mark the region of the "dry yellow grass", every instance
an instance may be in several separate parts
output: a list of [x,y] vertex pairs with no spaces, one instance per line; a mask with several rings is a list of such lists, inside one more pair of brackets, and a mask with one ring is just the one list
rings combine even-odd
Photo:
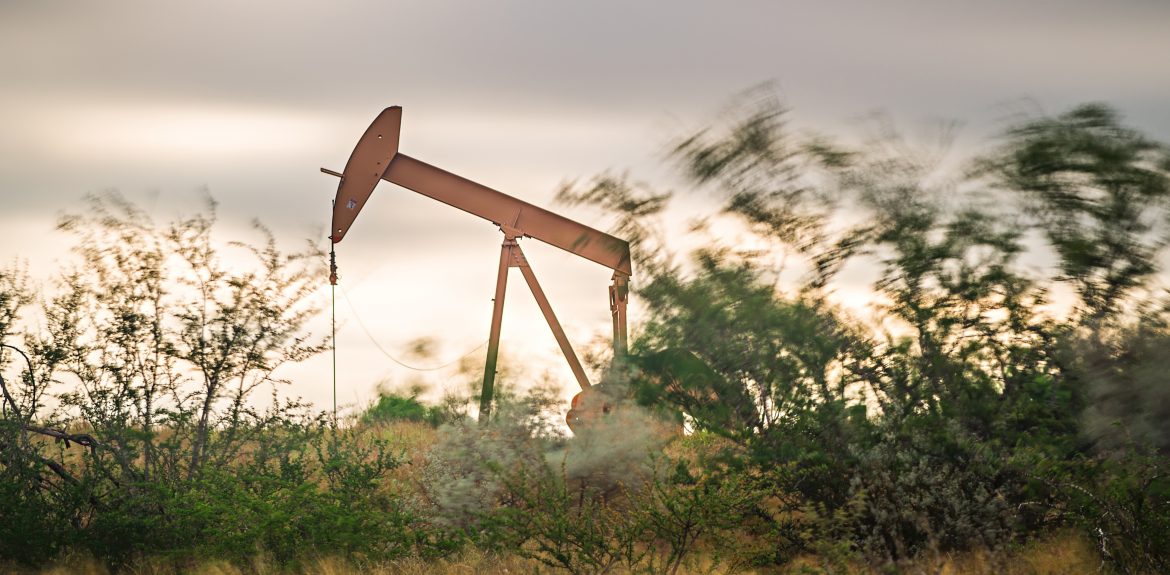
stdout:
[[[1078,533],[1066,532],[1036,540],[1020,548],[1008,552],[992,553],[985,551],[975,551],[926,557],[895,570],[888,567],[853,563],[845,566],[845,573],[852,575],[873,575],[891,573],[942,575],[1072,575],[1101,573],[1101,560],[1090,542]],[[826,570],[820,557],[806,556],[799,558],[775,572],[782,575],[841,573],[837,570]]]
[[[0,564],[0,572],[13,575],[356,575],[508,575],[535,573],[561,573],[535,561],[513,556],[499,556],[472,550],[450,558],[427,561],[413,558],[375,564],[355,565],[341,558],[331,557],[308,560],[300,568],[284,569],[273,566],[261,556],[243,566],[212,560],[186,567],[178,567],[168,562],[149,559],[137,562],[117,573],[112,572],[100,562],[88,557],[74,557],[63,560],[60,564],[37,570],[6,569]],[[1099,573],[1100,561],[1090,542],[1077,534],[1065,533],[1045,538],[1008,553],[970,552],[923,559],[894,571],[877,566],[857,563],[844,566],[844,573],[859,575],[897,573],[943,575],[1067,575]],[[826,570],[821,558],[806,555],[784,566],[758,570],[742,570],[737,573],[765,575],[804,575],[842,573],[838,570]],[[701,562],[682,571],[683,575],[726,572]]]
[[426,423],[404,421],[374,424],[367,429],[366,435],[387,441],[389,447],[396,455],[401,454],[403,458],[402,465],[390,471],[384,484],[388,490],[401,494],[417,493],[418,488],[417,484],[419,472],[425,464],[427,451],[437,440],[437,430]]
[[0,573],[12,575],[264,575],[439,575],[509,575],[548,572],[540,563],[517,557],[501,557],[474,551],[451,558],[428,561],[413,558],[370,565],[355,565],[343,559],[334,557],[309,560],[302,566],[294,569],[281,569],[273,566],[260,556],[250,564],[242,566],[222,561],[210,560],[186,567],[181,567],[165,561],[149,559],[139,561],[117,572],[111,571],[100,561],[87,557],[74,557],[63,560],[59,564],[39,570],[31,570],[0,566]]
[[[355,564],[343,558],[327,557],[308,560],[298,568],[281,568],[272,564],[261,554],[245,566],[222,561],[208,560],[193,565],[179,566],[170,561],[147,558],[114,572],[94,558],[82,556],[66,557],[57,564],[38,569],[23,569],[0,563],[0,574],[23,575],[252,575],[417,575],[561,573],[538,562],[514,556],[499,556],[471,550],[456,556],[434,560],[412,558],[373,564]],[[907,573],[941,575],[1060,575],[1099,572],[1101,561],[1090,541],[1074,533],[1062,533],[1038,540],[1007,553],[971,552],[924,558],[894,571],[878,565],[861,563],[835,564],[829,569],[822,557],[802,556],[783,566],[757,570],[742,570],[737,573],[768,575],[802,575],[836,573],[865,574]],[[426,452],[436,441],[436,429],[422,423],[393,422],[370,425],[362,435],[387,440],[391,449],[404,455],[404,465],[392,471],[388,487],[400,491],[416,489],[414,475],[425,461]],[[669,442],[666,448],[672,456],[680,457],[718,448],[719,438],[681,437]],[[684,569],[682,574],[726,572],[698,557],[691,569]]]
[[405,452],[408,461],[414,461],[421,457],[429,447],[435,443],[437,436],[437,430],[425,423],[406,421],[373,424],[366,429],[374,435],[373,436],[387,441],[391,449]]

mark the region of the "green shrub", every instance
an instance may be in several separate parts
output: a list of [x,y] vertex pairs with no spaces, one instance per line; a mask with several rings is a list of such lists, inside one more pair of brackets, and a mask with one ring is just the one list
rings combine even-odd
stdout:
[[[1018,499],[1023,487],[1022,476],[989,452],[986,447],[969,439],[931,437],[919,429],[901,434],[886,432],[877,444],[869,447],[857,446],[857,464],[851,473],[850,496],[858,502],[854,535],[859,550],[867,556],[891,562],[913,559],[923,554],[972,549],[996,550],[1009,543],[1016,534],[1018,523]],[[946,422],[934,422],[938,428],[947,429]]]
[[1135,447],[1130,450],[1111,455],[1063,462],[1040,469],[1041,478],[1053,491],[1057,511],[1085,531],[1086,536],[1095,541],[1104,559],[1123,573],[1170,573],[1170,475],[1170,458]]
[[407,421],[424,422],[434,425],[438,425],[440,416],[436,408],[425,406],[413,396],[405,396],[381,390],[377,401],[363,412],[360,419],[363,424],[385,423],[397,421]]

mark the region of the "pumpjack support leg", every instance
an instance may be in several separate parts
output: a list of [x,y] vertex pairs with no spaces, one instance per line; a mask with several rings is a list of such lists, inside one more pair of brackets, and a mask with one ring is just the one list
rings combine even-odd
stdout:
[[489,420],[493,395],[498,356],[502,317],[509,268],[513,259],[512,250],[518,247],[514,238],[506,237],[501,247],[501,255],[499,264],[492,316],[480,403],[478,422],[482,425]]
[[519,267],[536,301],[556,339],[578,383],[582,390],[589,388],[590,384],[583,368],[569,342],[567,337],[537,279],[518,244],[513,248],[514,265]]
[[629,286],[629,276],[616,271],[613,276],[613,283],[609,289],[610,300],[613,325],[613,340],[614,362],[618,361],[626,356],[628,352],[627,329],[627,309]]

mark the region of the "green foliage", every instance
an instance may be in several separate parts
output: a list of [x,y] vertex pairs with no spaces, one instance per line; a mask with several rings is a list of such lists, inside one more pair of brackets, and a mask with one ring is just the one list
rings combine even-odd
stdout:
[[379,393],[378,400],[361,414],[361,422],[367,424],[406,421],[425,422],[435,426],[439,423],[441,414],[437,408],[424,406],[413,396],[404,396],[384,391]]
[[325,426],[315,426],[286,432],[301,437],[278,445],[258,446],[259,455],[227,468],[209,469],[196,480],[170,484],[159,482],[138,484],[131,495],[109,502],[110,508],[97,515],[84,532],[83,546],[96,555],[116,561],[127,560],[141,554],[169,555],[177,559],[196,557],[216,557],[243,563],[260,550],[282,565],[316,555],[335,553],[390,558],[416,552],[421,540],[415,533],[415,518],[401,508],[401,503],[378,487],[398,463],[380,444],[367,445],[353,433],[334,433]]
[[923,554],[969,548],[998,549],[1009,543],[1015,535],[1019,519],[1017,510],[1024,482],[1021,472],[1005,462],[999,461],[986,445],[963,435],[958,425],[945,421],[914,423],[916,427],[898,432],[883,429],[880,439],[872,446],[855,446],[857,463],[851,471],[849,496],[856,501],[855,524],[851,526],[860,551],[868,556],[891,562],[912,559]]
[[458,530],[473,538],[480,538],[484,528],[483,519],[499,508],[511,505],[502,470],[540,469],[544,460],[544,451],[556,444],[559,438],[542,433],[543,427],[538,417],[545,399],[538,393],[515,401],[506,396],[499,398],[495,416],[486,426],[462,421],[440,427],[438,441],[428,453],[426,462],[418,477],[422,492],[417,507],[440,527]]
[[368,424],[375,423],[398,422],[427,422],[431,417],[431,412],[414,397],[404,397],[385,392],[378,395],[378,402],[373,404],[362,413],[362,423]]
[[608,573],[623,567],[627,568],[640,562],[646,552],[637,545],[640,527],[632,517],[583,484],[576,485],[554,474],[545,466],[524,469],[525,475],[509,473],[506,485],[512,504],[491,516],[495,528],[517,553],[575,574]]
[[[843,399],[848,374],[835,373],[837,367],[850,362],[855,336],[825,302],[811,299],[785,300],[776,298],[772,287],[760,280],[758,269],[748,262],[727,262],[727,254],[701,252],[697,257],[698,270],[694,278],[683,278],[671,273],[656,277],[640,292],[653,318],[645,328],[645,336],[636,343],[635,354],[640,355],[644,378],[671,402],[685,409],[698,426],[746,442],[757,435],[782,426],[816,401]],[[695,364],[693,358],[700,359],[707,369]]]
[[1030,119],[1015,126],[1007,133],[1007,143],[986,163],[1005,186],[1026,194],[1045,235],[1060,258],[1061,280],[1069,282],[1077,289],[1086,319],[1104,319],[1120,311],[1123,300],[1157,271],[1157,252],[1166,244],[1165,208],[1170,197],[1170,149],[1123,125],[1117,113],[1103,104],[1086,104],[1053,118]]
[[654,473],[638,484],[622,485],[618,492],[600,489],[583,480],[569,478],[563,468],[560,473],[546,465],[501,471],[511,503],[488,517],[495,532],[515,553],[573,573],[605,573],[612,572],[679,573],[699,551],[706,555],[706,568],[734,568],[745,559],[737,531],[755,508],[762,492],[745,476],[693,475],[684,461],[659,460]]
[[802,253],[811,253],[823,247],[828,238],[826,217],[832,206],[832,197],[816,184],[822,169],[833,170],[851,163],[851,153],[838,148],[822,138],[795,138],[788,132],[785,121],[786,111],[767,85],[745,92],[736,107],[737,113],[725,130],[705,129],[678,142],[673,151],[682,171],[698,185],[712,185],[726,197],[724,210],[740,218],[760,235],[775,240]]
[[[751,238],[751,250],[714,238],[684,258],[672,252],[662,218],[674,196],[611,174],[560,190],[559,199],[614,214],[619,234],[633,239],[645,316],[627,358],[603,376],[611,413],[569,439],[561,434],[557,393],[540,387],[525,395],[501,394],[494,420],[478,426],[456,410],[424,405],[416,394],[382,392],[351,430],[278,393],[276,369],[322,349],[303,329],[315,310],[308,296],[323,255],[313,248],[286,255],[264,229],[261,247],[213,241],[214,209],[161,226],[116,195],[89,198],[84,212],[64,217],[60,228],[78,237],[77,261],[39,301],[19,264],[0,272],[0,559],[37,564],[60,555],[84,550],[115,564],[151,554],[182,562],[213,556],[241,563],[258,552],[290,567],[315,554],[344,554],[356,561],[446,554],[469,544],[573,573],[654,572],[777,564],[811,553],[831,572],[859,564],[896,572],[927,558],[975,548],[993,557],[1052,530],[1075,526],[1096,542],[1106,562],[1126,574],[1170,571],[1169,388],[1166,384],[1170,308],[1157,286],[1170,206],[1170,153],[1098,104],[1019,122],[965,172],[944,172],[891,131],[855,149],[788,130],[785,111],[767,89],[750,92],[729,123],[677,140],[671,156],[691,185],[720,197],[723,211],[694,224],[700,234],[714,218],[727,218]],[[377,436],[404,420],[436,425],[437,441],[408,470]],[[872,317],[859,319],[835,303],[840,287],[868,273]],[[1074,313],[1052,313],[1058,282],[1073,286]],[[1048,257],[1058,273],[1047,275],[1033,263]],[[255,399],[261,389],[273,393],[267,408]]]
[[[0,336],[22,338],[30,359],[20,379],[1,379],[5,407],[0,433],[0,507],[5,531],[0,557],[34,563],[68,551],[86,550],[116,565],[144,554],[170,556],[177,561],[212,556],[241,562],[260,551],[285,564],[318,553],[337,553],[384,558],[426,552],[435,540],[416,529],[417,522],[386,483],[398,461],[382,443],[349,433],[297,401],[277,398],[275,369],[321,350],[302,329],[316,311],[309,302],[313,273],[320,271],[320,253],[314,249],[292,255],[281,252],[265,229],[262,247],[233,242],[227,255],[212,238],[214,202],[208,212],[160,226],[119,196],[89,197],[86,212],[64,217],[60,228],[78,236],[78,267],[63,276],[59,290],[43,298],[44,331],[16,334],[13,323],[21,307],[31,302],[23,275],[6,271],[0,283]],[[274,394],[268,408],[256,408],[257,391],[267,388]],[[11,372],[8,357],[0,357],[2,376]],[[58,407],[47,408],[50,393]]]
[[1104,326],[1095,331],[1067,337],[1067,372],[1078,381],[1085,405],[1080,418],[1086,439],[1093,442],[1095,449],[1104,452],[1121,453],[1132,449],[1134,445],[1170,455],[1170,387],[1166,384],[1170,358],[1165,352],[1170,342],[1170,318],[1162,310],[1147,310],[1125,324]]
[[1128,450],[1106,457],[1084,457],[1063,461],[1043,460],[1037,469],[1035,480],[1048,490],[1049,511],[1054,518],[1080,527],[1095,542],[1104,562],[1111,563],[1120,573],[1161,573],[1170,569],[1170,478],[1166,475],[1168,460],[1136,444]]
[[[714,189],[725,199],[724,212],[781,255],[774,258],[711,240],[681,267],[663,243],[648,250],[638,293],[650,312],[629,364],[640,401],[672,406],[698,429],[731,440],[707,466],[766,479],[777,506],[769,513],[778,561],[802,550],[856,553],[898,565],[918,555],[971,547],[998,549],[1060,521],[1035,510],[1070,498],[1027,479],[1028,461],[1065,461],[1055,475],[1075,482],[1091,454],[1121,462],[1135,449],[1153,450],[1152,460],[1165,462],[1166,413],[1165,372],[1166,306],[1148,299],[1165,241],[1170,162],[1166,147],[1121,124],[1116,114],[1102,105],[1085,105],[1055,118],[1026,119],[1008,131],[993,153],[977,161],[966,179],[937,175],[937,163],[906,153],[910,146],[890,131],[861,149],[843,150],[822,138],[793,136],[775,99],[754,93],[725,129],[704,129],[677,144],[674,157],[695,186]],[[563,196],[609,210],[629,229],[657,230],[670,197],[627,185],[609,185]],[[880,331],[864,325],[829,304],[838,274],[848,266],[871,271]],[[1165,550],[1148,546],[1144,534],[1105,517],[1132,517],[1101,503],[1110,497],[1099,493],[1081,514],[1112,525],[1112,543],[1146,557],[1165,556]],[[1153,535],[1167,516],[1158,499],[1137,497],[1128,472],[1099,476],[1128,507],[1146,509]],[[1038,251],[1033,236],[1049,242],[1061,273],[1053,279],[1037,274],[1019,262]],[[1053,280],[1075,287],[1078,313],[1064,319],[1048,313]],[[795,290],[785,292],[787,271],[772,264],[791,259],[807,274]],[[1115,563],[1150,570],[1151,560],[1117,559]],[[810,523],[831,535],[804,536]]]
[[678,573],[690,555],[705,552],[712,561],[725,562],[729,569],[747,558],[749,549],[742,549],[744,542],[738,532],[757,509],[762,493],[756,481],[746,474],[694,473],[686,462],[664,460],[649,483],[628,491],[629,505],[636,520],[643,528],[642,537],[648,538],[647,548],[652,549],[645,557],[646,570],[655,573]]
[[0,538],[0,558],[28,564],[40,564],[58,555],[70,541],[71,522],[78,518],[73,514],[77,502],[69,500],[75,492],[49,492],[41,488],[43,473],[42,450],[31,444],[14,422],[6,418],[0,425]]

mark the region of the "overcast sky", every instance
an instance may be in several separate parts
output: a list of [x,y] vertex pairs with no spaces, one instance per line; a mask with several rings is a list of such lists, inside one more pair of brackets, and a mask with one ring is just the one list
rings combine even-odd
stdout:
[[[55,220],[88,192],[116,188],[165,219],[197,209],[202,188],[221,202],[221,239],[246,236],[246,223],[258,216],[286,240],[324,237],[336,181],[317,172],[321,165],[340,170],[364,127],[387,105],[403,105],[402,152],[492,187],[605,228],[593,215],[549,205],[559,183],[613,169],[669,187],[660,152],[670,138],[711,121],[735,93],[770,80],[801,126],[840,134],[873,110],[883,110],[908,127],[946,118],[964,124],[964,136],[977,143],[1000,127],[1006,108],[1028,99],[1052,113],[1084,101],[1108,101],[1144,132],[1170,142],[1170,1],[898,1],[390,2],[250,0],[56,2],[40,0],[1,0],[0,10],[0,224],[0,260],[25,259],[46,282],[66,256],[67,239],[53,231]],[[381,356],[352,316],[356,308],[378,343],[395,354],[418,336],[440,338],[437,354],[417,363],[440,364],[480,344],[486,338],[500,235],[490,224],[383,183],[338,251],[343,277],[338,307],[341,402],[367,400],[379,378],[403,383],[412,375]],[[524,246],[570,336],[579,347],[608,330],[607,270],[529,240]],[[570,395],[572,380],[518,275],[510,284],[502,350],[515,359],[550,368]],[[293,392],[324,405],[329,401],[329,361],[324,356],[295,371]]]

